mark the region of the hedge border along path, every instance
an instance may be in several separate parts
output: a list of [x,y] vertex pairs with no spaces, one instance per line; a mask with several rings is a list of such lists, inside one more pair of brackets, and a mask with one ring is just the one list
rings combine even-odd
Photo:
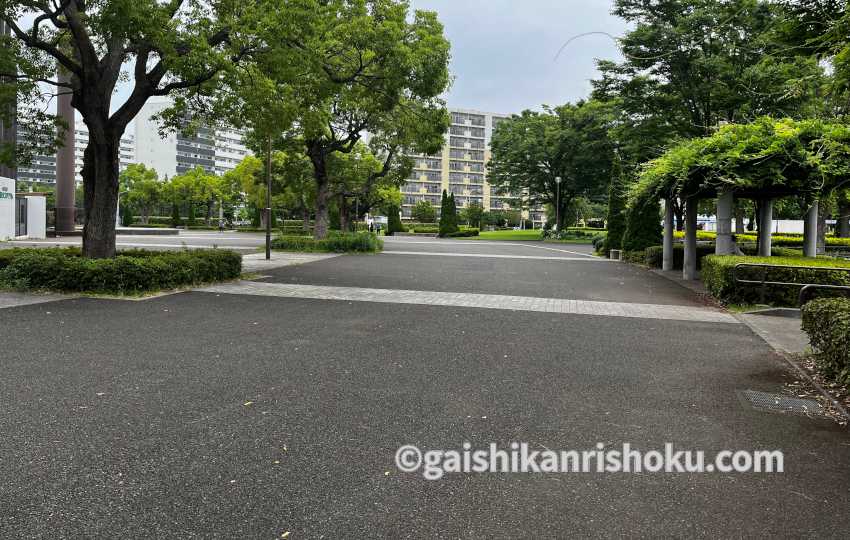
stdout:
[[236,252],[216,249],[204,250],[162,251],[129,250],[120,252],[114,259],[89,259],[82,257],[79,248],[63,249],[59,248],[29,249],[12,248],[0,250],[0,288],[29,291],[36,290],[42,291],[75,292],[122,295],[129,294],[134,295],[235,279],[240,277],[242,269],[242,256]]
[[[736,264],[743,263],[765,264],[789,266],[850,268],[850,261],[831,258],[771,257],[727,256],[710,255],[702,259],[702,281],[711,294],[725,303],[746,304],[760,302],[760,285],[735,285],[733,279],[733,271]],[[850,285],[850,272],[836,271],[832,272],[818,271],[809,271],[805,269],[780,269],[769,269],[767,276],[767,281],[825,284],[830,285]],[[766,286],[765,301],[773,305],[786,306],[797,306],[800,287],[788,287]],[[742,270],[742,276],[746,279],[761,279],[761,270]]]
[[377,253],[383,250],[383,242],[375,233],[361,232],[363,233],[346,234],[332,233],[326,239],[317,240],[308,236],[281,236],[273,239],[271,247],[275,250],[301,252],[370,253]]
[[805,332],[809,335],[817,365],[824,375],[846,387],[850,387],[850,299],[842,298],[824,298],[811,301],[802,307],[802,325]]

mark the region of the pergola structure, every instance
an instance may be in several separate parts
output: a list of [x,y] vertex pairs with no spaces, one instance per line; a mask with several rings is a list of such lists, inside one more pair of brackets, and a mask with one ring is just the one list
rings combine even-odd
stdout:
[[663,254],[663,270],[673,270],[673,200],[677,199],[685,205],[685,224],[683,278],[690,281],[696,278],[697,262],[697,209],[700,200],[713,198],[717,200],[716,254],[734,254],[736,250],[732,230],[733,206],[736,198],[757,200],[759,210],[758,223],[759,255],[770,257],[774,199],[792,196],[802,197],[807,204],[804,233],[804,256],[817,256],[817,242],[819,199],[850,182],[850,127],[815,120],[797,121],[786,119],[761,118],[751,124],[723,126],[712,136],[687,141],[646,165],[632,194],[631,205],[637,205],[662,198],[665,202]]

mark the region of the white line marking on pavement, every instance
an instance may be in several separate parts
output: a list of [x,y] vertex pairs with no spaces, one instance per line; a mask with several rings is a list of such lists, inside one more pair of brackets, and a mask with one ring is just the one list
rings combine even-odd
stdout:
[[485,294],[403,290],[375,289],[240,281],[195,289],[196,291],[213,293],[275,297],[386,303],[462,307],[584,315],[609,316],[633,318],[673,320],[695,322],[741,324],[739,320],[727,313],[716,309],[691,306],[640,304]]
[[572,254],[595,259],[602,258],[592,254],[573,251],[557,248],[533,245],[528,243],[518,243],[498,241],[472,241],[468,240],[446,241],[426,241],[390,239],[394,237],[383,237],[384,242],[392,244],[398,243],[419,244],[435,244],[462,245],[466,244],[479,245],[502,246],[515,246],[547,250]]
[[612,262],[607,259],[596,258],[592,259],[576,257],[557,257],[518,255],[490,254],[466,253],[444,252],[425,252],[403,251],[384,251],[380,254],[387,255],[410,255],[433,256],[458,257],[492,258],[509,259],[522,259],[543,260],[566,261],[597,262]]

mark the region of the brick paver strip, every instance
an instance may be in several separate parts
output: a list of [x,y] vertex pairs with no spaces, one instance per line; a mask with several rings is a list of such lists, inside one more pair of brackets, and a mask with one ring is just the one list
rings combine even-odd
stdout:
[[240,281],[196,289],[201,292],[295,298],[445,306],[588,315],[717,323],[741,324],[731,315],[718,309],[690,306],[625,303],[501,295],[430,291],[396,290]]

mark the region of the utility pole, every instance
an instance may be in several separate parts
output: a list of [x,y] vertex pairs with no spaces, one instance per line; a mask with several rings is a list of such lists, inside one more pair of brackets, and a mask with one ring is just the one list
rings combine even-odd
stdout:
[[272,217],[271,202],[272,176],[271,172],[272,160],[272,139],[270,134],[267,141],[267,148],[266,179],[267,183],[266,206],[265,210],[266,216],[266,260],[271,260],[271,221]]

